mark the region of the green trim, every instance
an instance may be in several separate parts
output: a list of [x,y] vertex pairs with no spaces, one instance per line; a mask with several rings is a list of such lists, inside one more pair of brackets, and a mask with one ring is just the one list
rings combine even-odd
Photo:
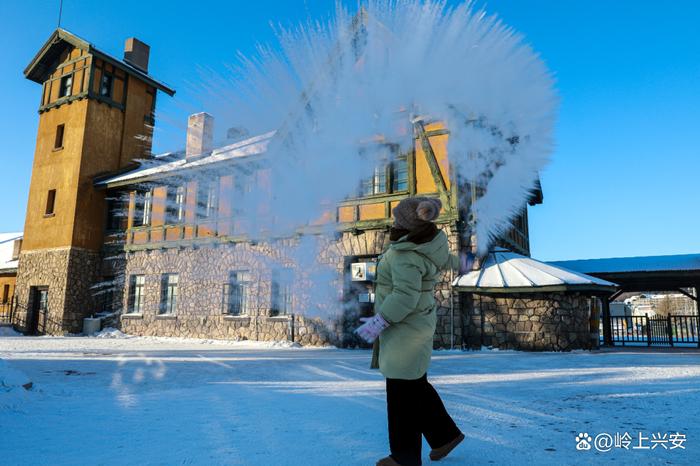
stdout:
[[[195,247],[231,243],[250,243],[267,242],[292,238],[296,236],[306,235],[321,234],[329,230],[326,224],[323,225],[310,225],[298,228],[293,235],[283,236],[274,236],[262,239],[255,239],[243,234],[239,235],[227,235],[154,242],[148,242],[140,244],[125,244],[123,250],[129,252],[148,250]],[[355,230],[384,230],[392,225],[392,219],[380,219],[356,222],[348,222],[336,225],[336,232],[345,233]],[[137,232],[147,232],[150,239],[153,231],[162,230],[165,235],[165,230],[170,225],[161,225],[153,227],[143,226],[127,229],[125,237],[133,239],[133,234]],[[453,224],[457,219],[452,216],[444,215],[435,220],[436,224]],[[183,232],[185,227],[197,227],[197,224],[178,224]]]
[[92,91],[88,91],[88,97],[98,102],[103,103],[109,106],[109,107],[113,107],[123,111],[125,110],[125,106],[119,102],[115,101],[108,97],[102,96]]
[[445,135],[449,135],[450,131],[447,129],[439,129],[435,130],[425,131],[426,136],[428,137]]
[[342,201],[338,203],[338,207],[373,204],[382,202],[386,202],[391,201],[400,200],[409,196],[408,192],[404,191],[396,193],[391,193],[387,194],[385,193],[363,197],[353,198]]
[[42,113],[49,110],[60,106],[64,104],[69,104],[74,101],[83,99],[88,98],[88,92],[82,92],[82,93],[61,98],[49,104],[41,106],[38,111],[38,113]]

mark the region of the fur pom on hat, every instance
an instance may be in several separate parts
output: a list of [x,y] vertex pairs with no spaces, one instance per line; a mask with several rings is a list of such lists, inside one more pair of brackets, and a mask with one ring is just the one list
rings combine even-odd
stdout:
[[442,204],[439,199],[426,197],[411,197],[403,200],[392,210],[394,218],[394,222],[395,226],[408,230],[413,230],[425,225],[426,223],[434,221],[439,215]]

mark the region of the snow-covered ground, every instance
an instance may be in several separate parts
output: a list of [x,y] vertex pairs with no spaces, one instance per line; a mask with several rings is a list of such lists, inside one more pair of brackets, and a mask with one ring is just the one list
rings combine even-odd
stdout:
[[[125,337],[113,331],[109,338],[104,338],[0,336],[0,379],[8,383],[0,385],[0,464],[95,465],[99,464],[180,465],[371,465],[387,453],[384,386],[380,373],[369,369],[369,351],[291,347],[287,344],[241,343],[162,338]],[[700,458],[700,352],[654,352],[630,349],[616,352],[529,353],[509,351],[435,352],[430,377],[467,438],[441,465],[572,464],[696,464]],[[601,433],[629,433],[633,440],[629,450],[614,448],[608,452],[576,450],[576,435],[583,432],[593,437]],[[684,448],[639,450],[639,434],[650,438],[656,432],[685,434]],[[29,391],[19,386],[26,377],[34,383]],[[424,464],[429,464],[428,447],[424,444]]]

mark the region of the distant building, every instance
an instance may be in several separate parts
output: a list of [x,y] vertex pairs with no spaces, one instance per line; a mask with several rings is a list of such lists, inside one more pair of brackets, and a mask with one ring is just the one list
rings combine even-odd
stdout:
[[667,315],[695,315],[697,312],[695,301],[684,295],[679,293],[671,293],[667,294],[644,294],[636,295],[626,299],[624,302],[632,311],[632,315],[637,316],[647,316],[652,317],[658,314]]
[[22,232],[18,233],[0,233],[0,304],[5,306],[14,298],[19,255],[22,243]]

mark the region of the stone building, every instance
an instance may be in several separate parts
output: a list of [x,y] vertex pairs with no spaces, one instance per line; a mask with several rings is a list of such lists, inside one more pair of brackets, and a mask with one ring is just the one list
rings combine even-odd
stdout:
[[[150,154],[157,91],[173,96],[174,91],[148,74],[149,47],[136,39],[127,40],[123,60],[112,57],[61,28],[52,35],[25,71],[26,77],[42,85],[40,119],[22,251],[19,260],[16,300],[19,309],[17,325],[29,333],[80,332],[83,318],[100,313],[106,322],[130,334],[264,340],[290,339],[305,344],[333,343],[351,347],[360,343],[351,333],[359,316],[372,314],[374,263],[387,244],[392,208],[402,199],[413,194],[441,198],[444,207],[436,222],[447,234],[452,252],[475,251],[477,238],[466,233],[470,207],[479,189],[454,180],[447,148],[449,132],[440,121],[421,120],[414,123],[414,146],[402,153],[392,144],[381,144],[386,160],[364,179],[357,193],[327,210],[316,222],[301,226],[291,237],[278,238],[250,235],[238,205],[254,189],[265,189],[270,173],[266,149],[275,132],[255,136],[221,147],[213,147],[213,118],[204,112],[189,117],[185,151],[158,155]],[[583,328],[592,316],[587,297],[562,293],[483,299],[476,305],[474,295],[453,289],[454,274],[447,270],[436,288],[438,324],[435,347],[475,347],[472,317],[477,309],[486,316],[493,312],[528,316],[555,307],[559,324],[543,329],[543,342]],[[539,186],[497,245],[526,256],[530,255],[527,208],[543,201]],[[322,280],[336,293],[321,302],[326,308],[316,310],[313,293]],[[521,345],[529,349],[590,347],[584,338],[565,345]],[[304,262],[310,254],[333,273],[322,277]],[[314,238],[314,249],[300,259],[287,252],[304,246],[307,238]],[[498,346],[502,342],[498,336],[488,343]],[[474,193],[465,202],[461,192]],[[512,331],[523,332],[520,323]],[[499,333],[511,331],[507,324]]]
[[[14,296],[19,255],[22,241],[22,233],[0,233],[0,311],[3,315],[9,313],[10,306]],[[1,316],[0,320],[3,320]]]

